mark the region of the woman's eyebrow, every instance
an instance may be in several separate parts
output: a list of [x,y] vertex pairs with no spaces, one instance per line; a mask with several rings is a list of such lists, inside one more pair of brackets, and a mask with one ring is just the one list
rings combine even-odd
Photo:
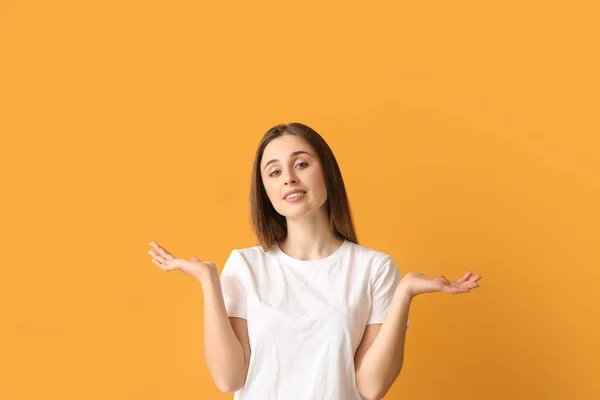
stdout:
[[[302,150],[298,151],[297,151],[290,153],[289,157],[291,158],[300,154],[306,154],[312,157],[312,154]],[[267,168],[266,167],[272,163],[276,162],[280,162],[279,161],[278,159],[273,159],[269,161],[268,161],[263,168],[263,170]]]

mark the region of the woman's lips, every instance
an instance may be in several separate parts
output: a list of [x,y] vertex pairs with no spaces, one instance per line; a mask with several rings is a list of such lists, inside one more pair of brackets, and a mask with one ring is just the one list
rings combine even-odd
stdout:
[[284,200],[287,202],[293,203],[298,202],[306,197],[306,193],[290,198],[285,198]]

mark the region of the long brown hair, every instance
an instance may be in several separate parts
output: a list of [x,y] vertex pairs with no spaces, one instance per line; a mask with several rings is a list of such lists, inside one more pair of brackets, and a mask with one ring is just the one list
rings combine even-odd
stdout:
[[287,235],[287,219],[275,210],[267,195],[261,176],[260,167],[265,148],[271,141],[286,134],[294,135],[304,140],[312,146],[321,162],[327,194],[326,208],[329,215],[330,227],[336,236],[358,244],[346,191],[339,165],[331,149],[322,137],[314,130],[308,126],[297,122],[286,124],[278,124],[267,131],[261,140],[257,149],[253,166],[250,196],[250,222],[260,246],[267,252],[275,243],[284,239]]

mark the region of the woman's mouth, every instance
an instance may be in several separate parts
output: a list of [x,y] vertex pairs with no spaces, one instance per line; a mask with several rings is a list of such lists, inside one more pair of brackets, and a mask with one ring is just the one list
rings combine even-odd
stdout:
[[283,199],[287,202],[293,203],[298,202],[306,197],[306,192],[297,192],[290,195]]

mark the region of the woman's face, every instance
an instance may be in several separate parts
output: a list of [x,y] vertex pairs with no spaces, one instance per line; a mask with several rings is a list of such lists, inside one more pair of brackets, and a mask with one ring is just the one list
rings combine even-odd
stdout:
[[[313,148],[302,139],[294,135],[285,134],[269,143],[264,151],[260,166],[262,180],[268,196],[273,206],[278,213],[284,216],[293,218],[314,210],[318,210],[327,201],[327,193],[323,175],[322,166]],[[293,191],[301,191],[299,197],[286,198],[287,193]]]

